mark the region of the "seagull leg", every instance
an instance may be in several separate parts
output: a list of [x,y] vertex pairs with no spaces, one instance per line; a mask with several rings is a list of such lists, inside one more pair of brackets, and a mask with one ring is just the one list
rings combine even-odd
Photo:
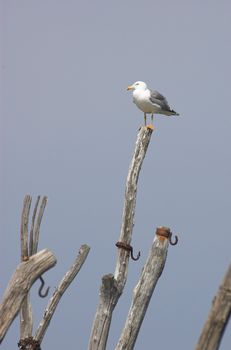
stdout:
[[151,114],[151,119],[152,123],[147,125],[147,129],[148,128],[152,130],[154,130],[153,119],[153,114]]
[[147,125],[146,120],[147,120],[146,113],[144,113],[144,119],[145,127]]

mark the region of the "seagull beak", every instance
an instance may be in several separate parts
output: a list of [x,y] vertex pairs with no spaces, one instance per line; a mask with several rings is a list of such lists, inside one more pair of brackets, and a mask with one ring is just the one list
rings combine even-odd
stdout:
[[127,92],[129,90],[133,90],[133,85],[131,85],[127,87]]

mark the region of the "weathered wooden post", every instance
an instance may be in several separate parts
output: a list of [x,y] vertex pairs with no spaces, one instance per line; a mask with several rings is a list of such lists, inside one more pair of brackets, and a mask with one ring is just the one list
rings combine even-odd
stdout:
[[118,252],[117,262],[114,275],[110,274],[103,276],[100,290],[99,303],[96,312],[92,328],[89,344],[89,350],[105,350],[113,311],[123,291],[127,278],[129,258],[131,250],[132,230],[133,232],[135,210],[136,202],[137,186],[140,170],[147,151],[148,146],[150,142],[153,129],[148,127],[141,127],[138,134],[134,152],[129,169],[126,184],[124,205],[119,242],[117,242]]
[[[30,208],[32,200],[31,196],[26,196],[24,200],[21,222],[21,232],[20,236],[21,246],[21,261],[11,279],[4,295],[0,310],[0,344],[12,322],[21,310],[20,317],[20,340],[18,344],[21,350],[41,350],[40,346],[60,299],[78,273],[85,261],[90,249],[87,245],[82,245],[74,262],[61,281],[51,297],[44,312],[42,319],[33,335],[33,323],[32,308],[29,297],[29,292],[32,285],[37,278],[41,279],[41,275],[50,268],[54,266],[56,262],[54,255],[47,249],[37,252],[39,239],[40,227],[47,201],[47,197],[43,197],[40,205],[40,195],[37,199],[33,212],[30,233],[28,228]],[[150,142],[153,129],[149,126],[141,127],[138,134],[134,152],[127,176],[122,222],[119,240],[116,244],[118,255],[114,274],[103,275],[100,291],[99,300],[89,340],[89,350],[105,350],[107,342],[113,311],[124,289],[127,280],[129,259],[138,260],[140,251],[137,256],[133,256],[133,249],[131,245],[135,211],[138,179],[142,164]],[[131,304],[125,324],[115,350],[132,350],[134,346],[143,320],[154,290],[165,266],[169,244],[173,245],[177,244],[178,238],[172,241],[172,234],[169,228],[161,226],[157,228],[153,243],[137,284],[134,290]],[[219,346],[222,336],[231,314],[231,265],[228,271],[214,301],[208,318],[197,345],[196,350],[217,350]]]
[[231,315],[231,264],[228,269],[216,295],[214,299],[207,319],[205,323],[197,345],[196,350],[218,350],[223,335]]
[[115,350],[131,350],[133,349],[141,326],[154,290],[164,268],[166,261],[169,243],[173,245],[177,244],[178,237],[175,238],[175,242],[172,242],[171,238],[172,234],[169,228],[165,227],[158,227],[146,262],[144,266],[139,280],[133,292],[133,297],[126,321],[118,343]]
[[17,268],[11,279],[3,297],[3,300],[0,306],[0,344],[14,319],[18,314],[20,310],[20,340],[18,345],[21,350],[39,350],[41,343],[46,332],[52,317],[61,298],[64,293],[78,273],[86,259],[90,249],[87,245],[82,245],[73,264],[67,272],[51,297],[38,328],[34,336],[32,335],[33,329],[33,322],[32,307],[30,303],[29,292],[31,287],[37,278],[41,278],[41,275],[56,264],[56,258],[47,248],[37,253],[39,239],[40,227],[47,201],[47,197],[43,197],[39,207],[40,196],[38,196],[33,212],[30,233],[28,227],[32,196],[26,195],[24,199],[21,220],[20,243],[21,241],[21,262]]

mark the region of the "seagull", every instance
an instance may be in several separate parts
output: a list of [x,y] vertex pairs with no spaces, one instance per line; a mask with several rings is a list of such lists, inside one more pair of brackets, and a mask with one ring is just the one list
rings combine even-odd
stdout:
[[138,81],[127,87],[127,90],[132,90],[133,92],[133,101],[140,110],[144,112],[144,123],[146,127],[147,118],[147,114],[151,114],[152,126],[153,129],[153,115],[156,114],[160,114],[168,116],[172,116],[173,115],[178,116],[179,114],[172,109],[170,107],[165,97],[157,91],[148,89],[146,82]]

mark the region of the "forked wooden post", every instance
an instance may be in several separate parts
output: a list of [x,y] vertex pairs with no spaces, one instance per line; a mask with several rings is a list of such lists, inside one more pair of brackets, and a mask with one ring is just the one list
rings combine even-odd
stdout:
[[90,249],[87,245],[82,245],[71,268],[67,272],[54,292],[50,300],[34,337],[32,334],[33,319],[32,314],[32,309],[29,298],[29,291],[35,280],[43,274],[47,270],[55,265],[56,259],[52,253],[46,249],[37,253],[39,239],[40,227],[47,201],[47,197],[43,197],[39,206],[40,196],[38,196],[33,212],[30,232],[29,236],[29,216],[32,199],[31,195],[26,195],[24,199],[21,220],[20,240],[21,242],[21,263],[17,268],[11,280],[3,297],[2,303],[0,306],[0,343],[1,343],[10,325],[21,309],[20,318],[20,340],[18,344],[19,348],[29,350],[40,349],[40,345],[46,332],[52,317],[62,296],[80,270],[86,259]]
[[[37,253],[39,238],[40,228],[42,219],[47,202],[47,198],[48,197],[44,196],[41,201],[40,207],[39,208],[40,196],[38,196],[35,205],[33,212],[30,232],[29,236],[29,224],[30,210],[32,201],[32,197],[30,195],[26,195],[23,202],[23,207],[21,219],[21,228],[20,232],[21,250],[21,261],[27,261],[33,255]],[[20,339],[24,339],[32,336],[33,326],[33,322],[32,307],[30,301],[30,295],[29,290],[21,306],[20,319]]]
[[19,312],[20,308],[25,297],[33,284],[38,277],[56,264],[56,260],[53,254],[49,250],[45,249],[32,256],[28,261],[20,263],[16,269],[10,281],[3,297],[3,300],[0,306],[0,318],[1,322],[0,329],[0,343],[1,343],[10,325]]
[[216,350],[218,349],[224,332],[227,324],[231,315],[231,264],[227,271],[223,281],[213,301],[212,306],[207,319],[203,328],[197,345],[195,350]]
[[[28,293],[35,280],[56,263],[55,257],[49,250],[45,249],[37,253],[40,226],[47,199],[44,196],[38,211],[40,197],[38,197],[33,213],[30,234],[28,228],[30,207],[32,198],[29,196],[25,196],[21,224],[21,261],[9,283],[0,306],[0,344],[12,322],[21,309],[21,338],[18,344],[19,348],[26,350],[39,349],[42,341],[59,302],[62,296],[80,270],[86,259],[90,249],[87,245],[82,245],[74,262],[61,281],[49,301],[37,330],[32,337],[32,312]],[[103,276],[98,305],[91,333],[89,344],[89,350],[105,350],[113,311],[123,291],[127,280],[129,257],[133,258],[131,244],[136,201],[137,185],[140,171],[152,134],[152,128],[148,126],[140,129],[137,139],[134,154],[129,168],[126,185],[125,198],[121,228],[119,240],[116,244],[118,251],[117,261],[114,275],[110,274]],[[133,350],[136,340],[153,292],[165,265],[169,243],[173,245],[177,244],[178,238],[172,241],[170,229],[163,227],[159,227],[148,257],[137,285],[134,289],[133,298],[124,328],[115,350]],[[230,266],[215,298],[210,312],[198,342],[196,350],[217,350],[220,344],[221,339],[231,314],[231,266]]]
[[[114,308],[117,303],[119,298],[123,291],[127,278],[129,257],[130,253],[129,251],[119,247],[116,266],[114,276],[112,274],[106,275],[102,278],[102,284],[100,290],[99,302],[92,328],[88,350],[105,350],[110,326]],[[124,207],[119,242],[128,246],[130,246],[134,222],[135,207],[136,203],[137,186],[139,175],[143,161],[145,157],[152,133],[152,128],[146,127],[141,127],[138,134],[134,154],[129,169],[126,183]]]

